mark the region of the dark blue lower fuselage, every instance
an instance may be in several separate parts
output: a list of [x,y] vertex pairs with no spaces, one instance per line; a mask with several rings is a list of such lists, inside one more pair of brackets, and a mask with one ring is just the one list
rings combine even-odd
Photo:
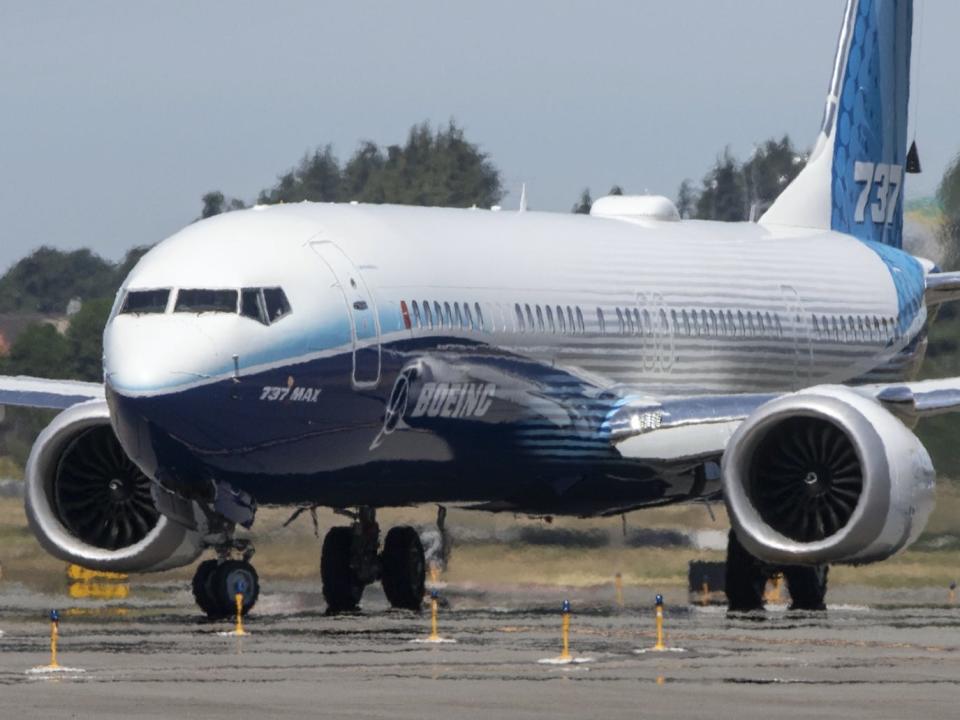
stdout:
[[[315,504],[334,507],[403,505],[430,502],[473,502],[495,509],[550,513],[606,513],[689,498],[696,468],[683,468],[676,476],[620,457],[605,434],[602,423],[617,399],[564,372],[478,345],[464,346],[463,340],[399,341],[382,347],[380,381],[375,387],[357,388],[352,382],[353,356],[348,352],[155,396],[127,397],[107,389],[113,420],[124,447],[146,472],[180,494],[203,498],[218,481],[251,494],[260,504]],[[447,388],[447,402],[436,392],[433,404],[425,402],[424,388]],[[714,483],[698,483],[700,494],[717,492]]]

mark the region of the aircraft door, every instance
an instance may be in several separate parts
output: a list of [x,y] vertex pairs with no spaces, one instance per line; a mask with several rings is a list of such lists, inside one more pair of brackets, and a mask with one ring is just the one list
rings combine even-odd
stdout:
[[379,383],[381,370],[380,326],[373,298],[363,277],[354,264],[342,250],[331,241],[314,241],[309,244],[332,271],[343,294],[352,328],[353,352],[352,385],[357,388],[374,387]]

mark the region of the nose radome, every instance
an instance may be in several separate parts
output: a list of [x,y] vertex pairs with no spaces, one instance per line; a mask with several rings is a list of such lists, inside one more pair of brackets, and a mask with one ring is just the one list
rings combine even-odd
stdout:
[[104,365],[106,381],[118,393],[135,395],[174,390],[180,386],[186,386],[223,372],[223,356],[217,350],[211,338],[188,317],[156,316],[121,316],[114,319],[106,329],[104,337]]

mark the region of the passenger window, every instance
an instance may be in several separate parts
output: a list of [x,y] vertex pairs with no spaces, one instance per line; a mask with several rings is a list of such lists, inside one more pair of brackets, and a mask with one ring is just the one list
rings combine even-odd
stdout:
[[535,324],[530,304],[525,304],[526,320],[531,332],[536,332]]
[[485,331],[485,326],[484,319],[480,304],[476,301],[474,307],[475,311],[478,330]]
[[422,322],[419,307],[417,301],[413,300],[412,303],[412,308],[414,319],[415,324],[418,329],[422,327]]
[[445,301],[444,306],[444,317],[447,327],[451,329],[455,327],[453,315],[451,309],[450,303]]
[[469,304],[465,302],[463,306],[463,311],[467,327],[469,329],[475,330],[476,328]]
[[684,334],[689,336],[691,332],[690,319],[688,311],[685,308],[681,313],[683,328],[682,330]]
[[549,330],[551,333],[556,334],[556,328],[554,323],[554,319],[552,307],[548,305],[545,308],[546,314]]
[[466,327],[464,321],[459,304],[460,303],[455,302],[453,306],[456,320],[456,324],[462,329]]
[[423,310],[426,324],[428,324],[430,329],[433,329],[434,323],[430,305],[429,301],[423,301]]
[[605,327],[605,322],[602,310],[599,306],[597,309],[597,317],[599,328],[600,334],[606,334]]
[[255,320],[264,324],[268,324],[265,311],[263,307],[259,288],[245,288],[241,290],[241,298],[240,313],[241,315]]
[[561,306],[557,306],[557,315],[556,315],[559,328],[561,334],[566,334],[566,326],[563,309]]
[[569,330],[570,334],[576,334],[577,331],[571,306],[566,307]]
[[700,312],[701,328],[702,333],[705,337],[710,335],[710,326],[708,313],[705,309]]
[[813,333],[815,338],[819,339],[820,335],[820,328],[817,316],[812,314]]
[[743,312],[739,310],[737,314],[738,318],[738,324],[741,337],[742,336],[746,336],[747,332],[747,329]]
[[281,288],[264,288],[263,293],[264,303],[267,314],[270,321],[272,323],[291,313],[291,308],[284,292]]
[[635,324],[632,316],[629,309],[626,309],[625,315],[627,327],[626,329],[628,334],[632,335],[639,334],[638,331],[639,329]]
[[783,337],[783,328],[781,322],[781,318],[777,312],[774,316],[774,320],[776,329],[776,333],[778,337]]
[[525,323],[521,307],[518,302],[515,306],[516,317],[517,323],[517,327],[520,332],[525,332]]
[[120,314],[156,314],[165,313],[171,291],[167,289],[158,289],[156,290],[134,290],[128,291],[124,299]]
[[537,325],[539,332],[543,333],[545,330],[544,320],[542,311],[541,306],[537,305],[535,307],[537,319]]
[[211,312],[236,313],[238,305],[238,290],[187,289],[178,290],[174,311],[188,313],[202,313]]
[[709,314],[710,322],[710,328],[711,332],[714,336],[718,336],[718,327],[717,316],[714,310],[710,310]]
[[438,329],[442,329],[444,326],[444,321],[442,309],[440,304],[438,301],[434,301],[433,305],[434,313],[436,320],[436,325]]
[[649,336],[652,332],[652,324],[651,317],[648,310],[644,309],[642,314],[643,316],[643,331]]
[[678,314],[675,309],[671,311],[671,316],[674,336],[680,334],[680,327],[678,319]]
[[585,324],[583,315],[581,310],[578,305],[576,308],[576,315],[578,332],[582,334],[585,333]]

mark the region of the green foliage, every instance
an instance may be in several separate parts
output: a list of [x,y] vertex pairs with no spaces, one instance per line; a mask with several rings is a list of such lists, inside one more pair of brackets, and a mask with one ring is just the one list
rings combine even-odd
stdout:
[[579,201],[572,207],[571,212],[575,214],[589,214],[593,202],[589,188],[582,191]]
[[704,177],[701,188],[695,189],[689,180],[684,180],[678,191],[677,207],[682,217],[694,216],[699,219],[737,222],[750,219],[752,211],[756,219],[770,205],[805,166],[806,157],[797,152],[788,135],[778,140],[770,139],[757,146],[750,159],[741,165],[727,147]]
[[29,375],[48,378],[69,378],[72,367],[70,345],[66,337],[60,334],[54,326],[48,323],[37,323],[24,330],[12,347],[8,356],[0,359],[0,374]]
[[943,221],[940,233],[940,240],[944,249],[944,267],[948,270],[955,270],[960,268],[960,155],[947,168],[937,192],[937,198],[943,213]]
[[676,203],[676,207],[681,218],[686,219],[692,217],[696,209],[698,197],[698,193],[695,189],[691,180],[686,179],[681,182],[678,192]]
[[98,381],[102,379],[102,357],[103,353],[102,338],[104,329],[113,301],[107,297],[86,302],[81,309],[71,320],[66,336],[70,351],[69,375],[65,377],[91,381]]
[[747,220],[748,213],[746,187],[741,168],[728,149],[717,160],[714,166],[703,179],[702,188],[696,203],[696,214],[697,218],[731,222]]
[[274,186],[259,193],[258,202],[262,204],[299,202],[303,200],[321,202],[360,202],[452,207],[489,207],[498,203],[504,194],[499,172],[476,145],[466,140],[462,129],[452,122],[447,127],[433,131],[427,123],[411,127],[405,145],[391,145],[384,150],[370,141],[363,141],[343,168],[329,145],[305,155],[298,165],[280,177]]
[[0,279],[0,312],[23,312],[64,313],[70,299],[77,297],[84,299],[112,295],[118,284],[115,267],[110,263],[88,249],[67,252],[44,246],[18,262]]

